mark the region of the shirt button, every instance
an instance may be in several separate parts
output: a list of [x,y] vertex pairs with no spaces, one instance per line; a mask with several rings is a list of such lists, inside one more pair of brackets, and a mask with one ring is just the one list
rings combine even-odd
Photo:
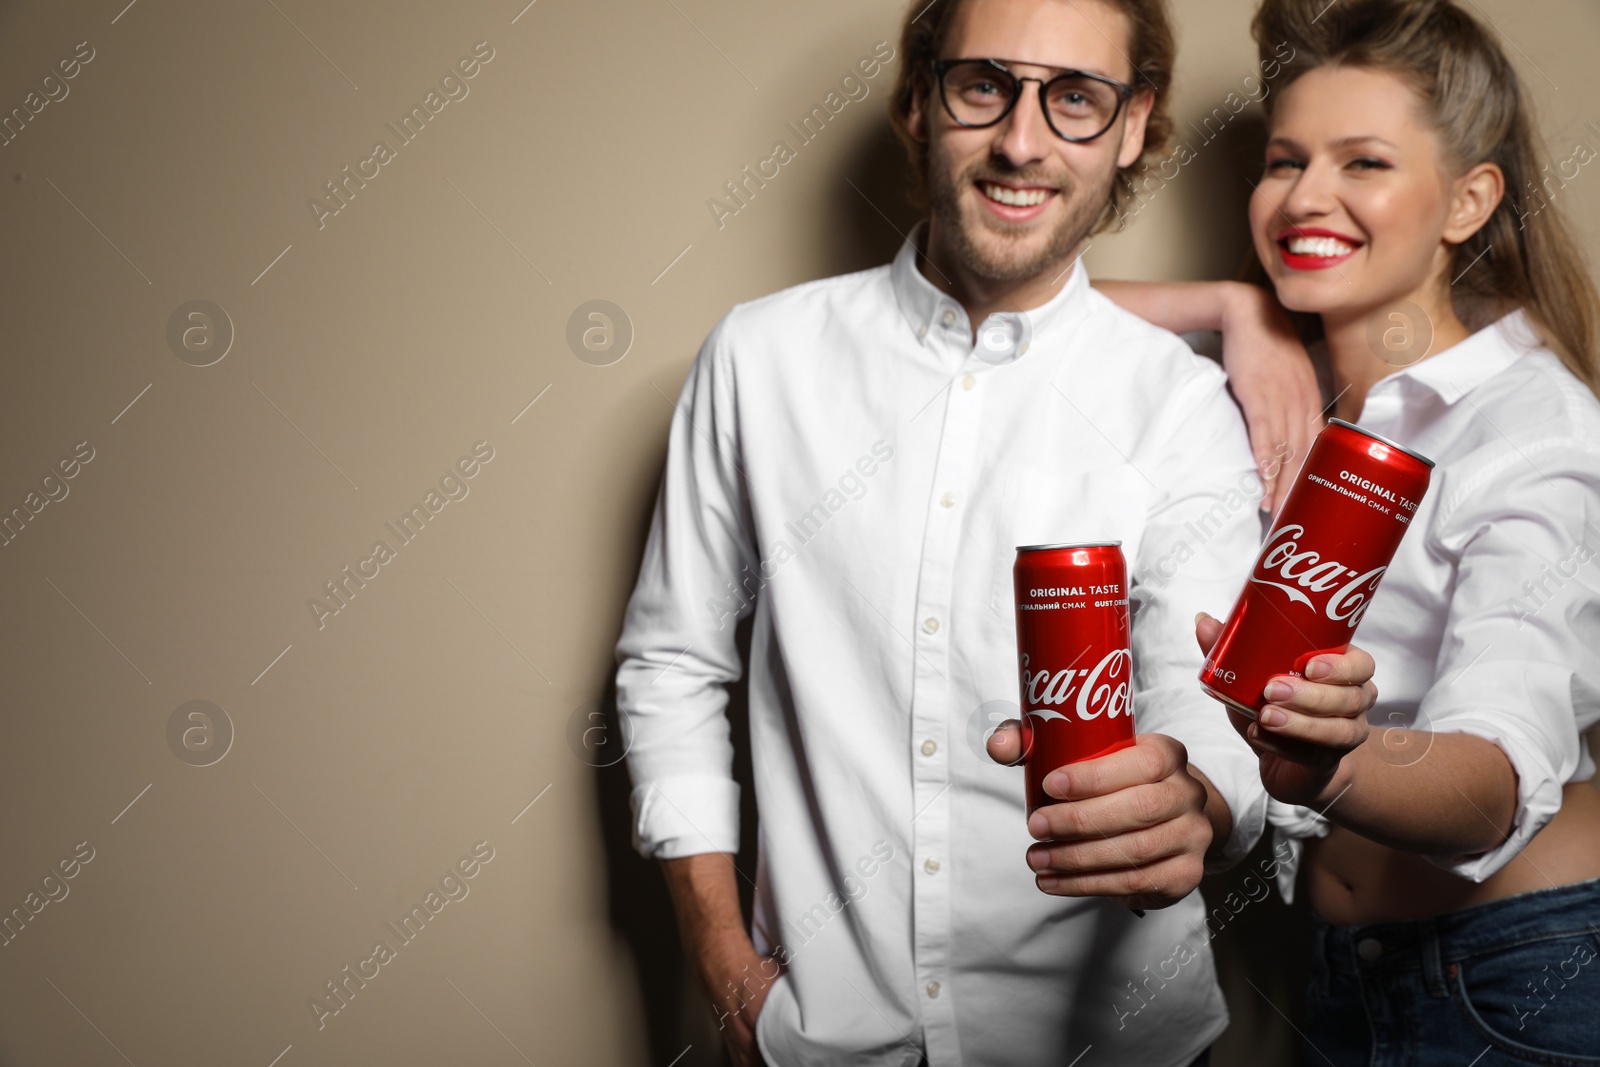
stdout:
[[936,633],[939,628],[939,621],[933,617],[929,617],[923,621],[923,628],[926,633],[931,634]]
[[937,743],[931,739],[926,739],[921,746],[921,753],[925,756],[933,756],[937,750]]
[[936,874],[940,868],[940,864],[937,859],[930,857],[925,860],[924,867],[928,874]]
[[1028,350],[1029,346],[1029,342],[1024,342],[1018,347],[1019,354],[1025,354]]
[[927,326],[920,326],[917,330],[918,339],[925,339],[927,332]]
[[957,501],[954,492],[945,492],[940,499],[940,503],[943,507],[948,508],[953,507]]
[[975,387],[976,383],[975,377],[969,373],[964,375],[961,381],[964,390],[970,391]]
[[1371,962],[1380,958],[1384,952],[1381,942],[1372,938],[1366,938],[1358,942],[1356,948],[1361,959]]
[[933,998],[937,998],[941,989],[939,981],[931,981],[925,986],[928,997]]
[[948,326],[953,325],[957,320],[957,314],[954,309],[947,309],[943,312],[942,319],[943,323]]

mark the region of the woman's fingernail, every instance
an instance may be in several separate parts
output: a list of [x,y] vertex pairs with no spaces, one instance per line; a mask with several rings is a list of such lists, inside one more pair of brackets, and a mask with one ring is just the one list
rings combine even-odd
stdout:
[[1194,624],[1198,626],[1203,620],[1210,618],[1209,614],[1204,611],[1199,611],[1194,618]]
[[1264,690],[1264,695],[1268,700],[1277,701],[1285,700],[1293,696],[1294,691],[1292,686],[1285,682],[1276,679],[1269,682]]
[[1305,669],[1304,673],[1307,678],[1313,680],[1324,678],[1332,673],[1332,667],[1324,661],[1318,660],[1312,660]]
[[1269,727],[1280,727],[1287,724],[1289,720],[1287,714],[1281,710],[1269,707],[1264,709],[1260,714],[1260,722]]

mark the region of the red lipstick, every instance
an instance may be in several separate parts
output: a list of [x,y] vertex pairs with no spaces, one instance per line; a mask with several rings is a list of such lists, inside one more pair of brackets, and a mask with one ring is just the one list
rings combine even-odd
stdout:
[[[1282,261],[1291,269],[1309,271],[1330,269],[1349,259],[1363,246],[1364,242],[1345,234],[1323,228],[1290,226],[1277,233],[1276,240]],[[1316,253],[1290,251],[1290,244],[1299,239],[1310,239],[1314,241],[1336,241],[1347,247],[1349,251],[1333,254],[1322,254],[1326,248]]]

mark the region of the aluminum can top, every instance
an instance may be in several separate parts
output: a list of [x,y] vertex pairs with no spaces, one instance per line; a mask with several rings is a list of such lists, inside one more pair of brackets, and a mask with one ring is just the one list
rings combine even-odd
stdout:
[[1424,464],[1431,470],[1435,467],[1434,461],[1419,453],[1386,437],[1373,432],[1355,424],[1336,418],[1330,418],[1328,424],[1338,426],[1374,440],[1415,459]]
[[1018,553],[1071,549],[1114,548],[1120,548],[1122,543],[1120,540],[1108,541],[1073,543],[1063,543],[1022,546],[1017,547]]

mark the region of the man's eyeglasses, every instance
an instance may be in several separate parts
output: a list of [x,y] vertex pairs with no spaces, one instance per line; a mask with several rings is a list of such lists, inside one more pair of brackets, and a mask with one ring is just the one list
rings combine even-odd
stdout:
[[1037,82],[1045,121],[1056,135],[1070,142],[1088,142],[1104,134],[1116,120],[1124,104],[1134,94],[1134,87],[1107,77],[1076,70],[1064,70],[1049,79],[1016,76],[1005,64],[1012,61],[977,58],[935,60],[932,64],[943,105],[953,121],[966,128],[985,128],[1001,122],[1013,109],[1021,95],[1024,82]]

